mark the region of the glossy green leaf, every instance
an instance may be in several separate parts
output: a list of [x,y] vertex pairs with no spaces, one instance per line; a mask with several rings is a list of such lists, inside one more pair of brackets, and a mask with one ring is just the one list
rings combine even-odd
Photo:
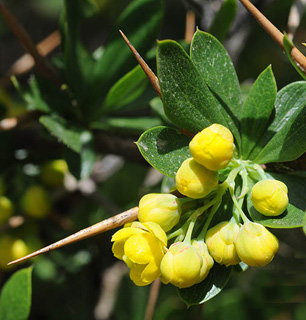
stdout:
[[2,289],[0,299],[0,320],[24,320],[28,319],[30,312],[31,307],[32,285],[31,281],[32,273],[32,268],[31,267],[22,269],[14,273],[11,277],[5,284]]
[[306,80],[306,74],[302,72],[302,71],[297,65],[292,58],[291,54],[291,50],[295,47],[291,40],[289,39],[287,34],[285,32],[283,39],[283,45],[288,58],[290,62],[303,79]]
[[83,129],[69,122],[63,118],[54,114],[50,116],[44,116],[40,117],[39,121],[49,130],[51,134],[57,138],[57,139],[65,144],[74,151],[78,153],[81,151],[81,136]]
[[82,146],[81,147],[80,154],[81,166],[80,171],[80,175],[81,179],[85,179],[89,177],[91,173],[95,163],[96,159],[96,154],[94,144],[94,139],[93,134],[89,131],[85,131],[81,134],[80,138]]
[[177,130],[167,127],[159,126],[161,127],[156,127],[147,131],[142,134],[137,143],[138,148],[145,159],[156,169],[165,175],[170,177],[175,178],[176,173],[184,160],[191,157],[188,145],[191,139]]
[[229,56],[225,49],[219,41],[210,34],[197,30],[192,41],[191,48],[191,59],[202,77],[210,89],[217,99],[219,112],[223,112],[223,116],[226,120],[227,127],[231,130],[234,135],[239,147],[240,143],[240,136],[238,130],[239,126],[238,119],[240,118],[242,107],[240,87],[236,72]]
[[293,175],[270,173],[271,174],[266,173],[269,178],[273,178],[279,180],[283,182],[287,185],[288,189],[289,204],[287,208],[284,213],[279,216],[275,217],[268,217],[263,215],[256,210],[253,206],[252,202],[250,198],[251,193],[251,189],[254,183],[251,179],[248,180],[249,184],[249,191],[247,203],[249,212],[252,219],[256,222],[260,223],[266,227],[275,228],[292,228],[301,227],[303,224],[304,214],[306,207],[306,202],[305,197],[303,194],[303,190],[305,190],[306,184],[306,178],[304,178]]
[[241,122],[242,148],[242,156],[246,159],[252,160],[249,156],[250,152],[258,142],[265,130],[269,119],[273,110],[277,92],[276,82],[275,81],[271,66],[268,66],[259,76],[253,85],[243,106]]
[[304,138],[306,134],[306,107],[306,82],[296,82],[287,86],[278,92],[275,104],[275,114],[272,115],[271,124],[268,126],[261,139],[250,155],[251,159],[258,163],[281,162],[295,160],[306,151],[306,147],[304,142]]
[[200,304],[205,302],[211,299],[221,292],[227,283],[231,275],[232,267],[226,267],[215,263],[214,267],[210,271],[206,279],[200,283],[188,288],[178,289],[178,292],[180,296],[185,302],[188,306]]
[[214,18],[214,19],[210,27],[209,32],[210,33],[215,36],[218,40],[222,42],[225,38],[228,33],[229,30],[236,15],[238,6],[237,5],[237,0],[224,0],[221,7]]
[[132,118],[124,117],[126,118],[120,117],[112,118],[105,118],[98,122],[93,122],[90,127],[94,129],[99,129],[113,131],[117,131],[129,133],[140,134],[149,129],[153,127],[161,125],[162,123],[160,119],[153,117],[130,117]]
[[305,234],[306,236],[306,214],[304,215],[303,226],[303,231]]
[[208,88],[200,74],[183,48],[175,41],[166,40],[158,42],[157,64],[158,70],[158,74],[166,116],[178,126],[186,129],[192,132],[198,132],[213,123],[226,124],[223,114],[218,108],[218,104]]
[[161,0],[133,0],[121,15],[111,34],[107,43],[102,57],[96,61],[94,70],[95,72],[95,84],[93,93],[97,101],[105,96],[106,92],[112,87],[117,80],[128,72],[137,65],[137,62],[124,41],[118,30],[122,30],[139,53],[143,56],[152,46],[156,40],[161,25],[163,14],[163,6]]
[[103,107],[104,112],[106,112],[118,110],[124,106],[138,98],[144,91],[148,83],[148,80],[144,72],[139,65],[132,70],[115,83],[108,93],[104,102]]

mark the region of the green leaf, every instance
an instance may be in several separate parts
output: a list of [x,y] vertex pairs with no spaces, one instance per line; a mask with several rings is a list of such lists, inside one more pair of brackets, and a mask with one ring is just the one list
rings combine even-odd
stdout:
[[223,116],[223,112],[219,109],[216,101],[209,90],[204,80],[201,76],[183,48],[175,41],[166,40],[158,42],[157,64],[158,70],[158,74],[166,116],[177,125],[190,131],[196,133],[213,123],[227,124]]
[[306,236],[306,214],[304,215],[303,226],[303,231],[305,234]]
[[88,89],[92,83],[92,73],[94,60],[83,44],[80,39],[80,30],[81,24],[84,19],[84,10],[83,0],[65,0],[65,11],[61,18],[61,29],[63,54],[64,60],[65,74],[68,86],[72,90],[78,101],[85,115],[87,115],[89,111],[88,105],[86,107],[87,97],[89,93]]
[[89,131],[85,131],[81,134],[80,138],[82,146],[81,145],[80,156],[81,164],[80,173],[80,177],[81,179],[85,179],[89,177],[91,173],[95,163],[96,159],[96,154],[94,146],[94,139],[93,134]]
[[272,115],[271,123],[267,128],[259,142],[252,152],[250,156],[256,163],[281,162],[295,160],[306,151],[306,147],[304,141],[306,133],[306,107],[306,82],[296,82],[287,86],[278,92],[275,104],[275,114]]
[[31,305],[32,285],[31,283],[32,267],[22,269],[14,273],[11,277],[5,284],[1,292],[0,301],[0,320],[24,320],[28,319],[30,312]]
[[226,120],[226,126],[231,130],[235,137],[239,147],[240,143],[240,136],[238,131],[239,125],[238,121],[240,117],[242,109],[241,94],[238,78],[232,62],[227,52],[220,42],[210,34],[197,30],[192,41],[191,48],[191,59],[202,77],[210,89],[216,97],[219,105],[218,108],[218,112],[222,112],[223,116]]
[[94,93],[95,101],[99,102],[118,79],[124,75],[134,67],[137,63],[133,55],[117,30],[122,30],[142,57],[150,49],[155,41],[160,28],[163,16],[163,6],[161,0],[134,0],[124,11],[121,15],[109,38],[102,57],[96,61],[94,69],[95,73],[95,80]]
[[81,136],[83,129],[69,122],[63,118],[54,114],[50,116],[44,116],[40,117],[39,121],[50,131],[50,133],[61,141],[74,151],[78,153],[81,151]]
[[250,159],[249,154],[258,142],[265,130],[269,119],[273,110],[277,92],[276,82],[275,81],[271,66],[268,66],[259,76],[253,85],[243,106],[241,123],[242,145],[242,156],[246,159],[252,160]]
[[29,83],[29,89],[28,91],[21,88],[19,82],[15,76],[14,75],[11,79],[11,80],[14,86],[21,96],[25,102],[29,110],[38,110],[44,112],[49,112],[52,110],[51,109],[47,103],[42,99],[38,84],[35,77],[32,77]]
[[210,271],[206,279],[200,283],[188,288],[178,289],[178,292],[181,298],[184,300],[188,307],[192,305],[200,304],[205,302],[211,299],[221,292],[227,283],[231,275],[232,267],[226,267],[215,263],[214,267]]
[[138,148],[145,159],[156,169],[165,175],[170,177],[175,178],[176,173],[184,160],[191,157],[188,145],[189,145],[190,139],[179,131],[165,126],[159,126],[151,129],[143,133],[137,143]]
[[158,126],[162,124],[160,119],[151,117],[133,117],[129,118],[118,117],[114,118],[105,118],[98,122],[93,122],[90,127],[94,129],[99,129],[113,131],[119,131],[127,133],[140,134],[149,129],[153,127]]
[[164,108],[162,101],[159,97],[156,97],[150,101],[150,106],[154,112],[154,113],[158,115],[165,125],[169,125],[169,126],[173,125],[171,121],[168,118],[165,113]]
[[304,213],[306,206],[306,201],[302,191],[306,189],[306,178],[298,177],[300,176],[271,173],[270,174],[266,173],[269,178],[280,180],[286,184],[288,188],[289,203],[288,207],[282,215],[275,217],[268,217],[263,215],[256,210],[253,206],[251,199],[251,191],[252,187],[255,183],[250,178],[248,181],[250,190],[248,194],[247,203],[249,213],[254,222],[257,222],[267,227],[274,228],[295,228],[303,226]]
[[210,27],[209,32],[213,35],[221,42],[224,40],[227,34],[236,15],[238,6],[237,5],[237,0],[224,0],[221,7],[214,18],[214,19]]
[[132,70],[115,83],[108,93],[104,102],[103,107],[104,112],[119,110],[124,106],[138,98],[144,91],[148,84],[148,80],[144,72],[139,65]]
[[288,58],[291,63],[296,70],[305,81],[306,79],[306,75],[297,65],[292,58],[291,54],[291,50],[295,47],[291,40],[289,39],[287,34],[285,32],[284,34],[283,41],[283,45]]

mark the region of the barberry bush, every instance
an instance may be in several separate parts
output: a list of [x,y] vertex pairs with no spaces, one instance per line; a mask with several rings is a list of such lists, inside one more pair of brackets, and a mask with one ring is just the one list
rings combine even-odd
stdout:
[[[162,36],[175,22],[168,23],[164,7],[172,1],[134,0],[128,4],[94,0],[65,0],[59,17],[60,47],[51,61],[36,60],[37,70],[25,81],[16,75],[10,78],[15,90],[3,88],[0,97],[5,106],[1,123],[0,143],[5,151],[0,158],[2,169],[0,179],[0,281],[8,280],[2,288],[0,299],[0,319],[153,319],[154,299],[158,299],[154,319],[185,319],[200,314],[204,302],[206,315],[218,319],[228,318],[229,312],[237,312],[237,317],[252,318],[254,308],[260,310],[260,317],[267,318],[285,311],[278,304],[305,298],[305,278],[295,265],[298,258],[302,270],[305,265],[305,249],[294,248],[288,238],[305,244],[306,217],[306,183],[304,159],[306,126],[306,88],[303,62],[292,53],[296,48],[287,35],[282,36],[283,46],[288,58],[286,72],[274,64],[275,56],[268,54],[264,63],[259,59],[245,67],[248,44],[257,59],[264,50],[261,46],[254,52],[255,37],[241,49],[244,53],[233,62],[223,43],[228,47],[240,28],[232,24],[238,9],[236,0],[223,0],[210,24],[201,21],[192,37],[186,41],[160,40],[154,45],[163,24]],[[108,230],[105,235],[39,256],[32,261],[32,266],[15,271],[19,264],[7,265],[11,261],[17,260],[50,243],[55,243],[39,254]],[[96,26],[109,29],[98,20],[116,16],[117,20],[103,45],[97,45]],[[271,297],[265,288],[271,286],[288,296],[287,300],[280,294],[274,294],[278,307],[262,307]],[[187,10],[212,13],[210,5],[187,1]],[[118,31],[123,31],[135,48],[139,65]],[[239,83],[238,77],[247,72],[255,79],[251,85]],[[287,291],[284,275],[290,282],[303,287],[292,292]],[[303,305],[298,303],[293,313],[298,320],[303,313]],[[286,277],[292,259],[295,266],[290,277]],[[90,225],[94,225],[58,242],[62,238]],[[6,18],[8,10],[0,4]],[[283,2],[282,12],[289,11]]]

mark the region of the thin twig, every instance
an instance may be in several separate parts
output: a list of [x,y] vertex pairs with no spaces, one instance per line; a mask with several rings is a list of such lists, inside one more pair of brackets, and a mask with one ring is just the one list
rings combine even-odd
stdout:
[[146,74],[153,87],[156,91],[161,98],[161,92],[159,84],[158,79],[154,73],[140,55],[125,35],[120,29],[119,31],[120,33],[130,49],[141,67]]
[[39,71],[52,81],[60,86],[61,82],[57,75],[51,66],[48,62],[38,51],[34,43],[29,35],[23,27],[18,21],[14,15],[8,8],[8,7],[4,5],[2,1],[0,3],[0,12],[2,16],[13,33],[23,46],[28,53],[32,56],[36,64]]
[[[36,48],[40,55],[44,57],[51,53],[54,50],[60,45],[60,35],[58,30],[56,30],[40,42],[37,44]],[[17,60],[14,63],[11,67],[8,73],[9,77],[13,75],[20,75],[25,73],[29,71],[34,67],[35,63],[34,59],[33,59],[32,55],[26,53]]]
[[186,18],[185,35],[185,41],[190,44],[192,40],[195,30],[195,15],[194,11],[190,10],[188,10],[186,14]]
[[69,236],[50,245],[32,253],[26,256],[16,260],[7,264],[9,265],[24,261],[41,254],[50,251],[54,250],[81,240],[83,240],[96,235],[107,231],[123,225],[126,223],[131,222],[137,219],[138,215],[138,207],[134,207],[115,216],[100,222],[87,228],[83,229],[76,233]]
[[151,320],[153,317],[156,304],[159,293],[161,282],[159,278],[153,282],[151,286],[150,291],[148,302],[145,315],[145,320]]
[[[261,13],[249,0],[240,0],[240,1],[245,7],[254,17],[270,36],[282,49],[284,51],[283,43],[283,39],[284,35]],[[291,51],[291,55],[293,60],[295,61],[297,65],[301,70],[301,71],[305,73],[306,71],[306,57],[295,47],[293,47]]]

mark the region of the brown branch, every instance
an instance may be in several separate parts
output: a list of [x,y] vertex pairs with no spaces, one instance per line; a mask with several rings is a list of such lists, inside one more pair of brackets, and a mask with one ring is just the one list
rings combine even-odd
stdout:
[[[36,46],[37,50],[41,56],[45,57],[49,54],[60,45],[60,35],[58,30],[56,30],[44,39]],[[27,53],[22,56],[17,60],[14,63],[11,67],[8,73],[9,77],[13,75],[20,75],[25,73],[29,71],[34,67],[35,63],[34,59],[31,55]]]
[[143,70],[146,74],[153,87],[156,91],[158,94],[160,98],[161,96],[161,92],[159,84],[158,79],[154,73],[140,55],[125,35],[120,29],[119,31],[120,33],[132,52],[139,64]]
[[61,82],[57,75],[51,66],[48,62],[38,51],[34,43],[29,35],[13,14],[8,8],[8,7],[4,5],[2,1],[0,3],[0,12],[2,16],[13,33],[23,46],[28,53],[32,56],[39,71],[52,81],[60,86]]
[[[283,39],[284,35],[261,13],[249,0],[240,0],[240,1],[245,7],[254,17],[257,21],[264,29],[270,36],[282,49],[284,51],[283,43]],[[301,71],[305,73],[306,71],[306,57],[295,47],[293,47],[291,51],[291,55],[293,60],[295,61],[297,65],[301,70]]]
[[145,320],[152,320],[153,317],[156,304],[159,293],[161,282],[162,281],[158,278],[153,282],[151,286],[150,291],[148,302],[145,315]]
[[186,18],[185,35],[185,41],[190,44],[192,40],[195,30],[195,15],[194,11],[190,10],[186,12]]
[[24,261],[39,255],[62,247],[73,243],[78,241],[83,240],[96,235],[118,227],[123,225],[126,223],[134,221],[138,218],[138,207],[134,207],[113,217],[109,218],[87,228],[83,229],[76,233],[69,236],[50,245],[32,253],[26,256],[16,260],[7,264],[9,265]]

